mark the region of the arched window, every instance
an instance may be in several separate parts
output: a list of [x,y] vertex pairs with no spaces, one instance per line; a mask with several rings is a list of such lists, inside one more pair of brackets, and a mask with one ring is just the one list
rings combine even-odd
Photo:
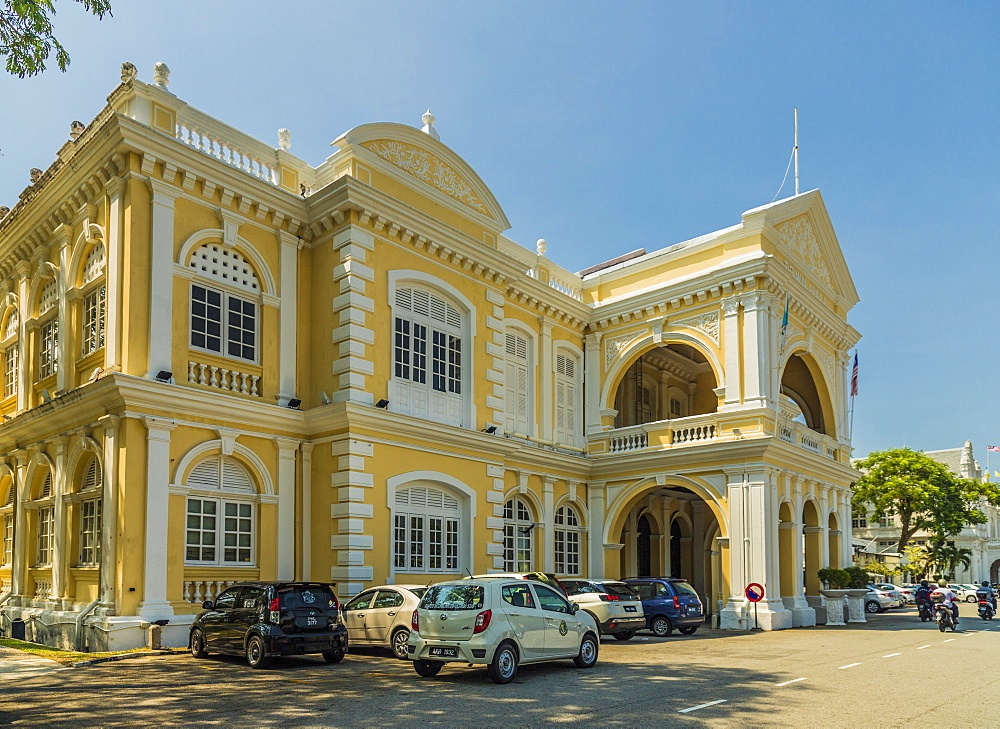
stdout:
[[[41,324],[39,331],[39,372],[39,380],[55,374],[58,368],[59,338],[59,320],[54,316]],[[39,301],[38,316],[42,317],[55,310],[58,297],[57,286],[55,280],[50,280],[42,289]]]
[[218,244],[205,244],[193,252],[189,266],[197,272],[199,278],[206,279],[215,285],[200,282],[191,282],[191,347],[238,359],[253,361],[257,360],[258,319],[256,298],[260,290],[257,275],[246,259],[237,251]]
[[3,336],[4,346],[3,350],[4,368],[3,394],[4,398],[13,396],[17,394],[19,351],[19,345],[17,339],[19,331],[19,317],[16,308],[11,308],[4,323]]
[[554,534],[555,542],[555,570],[557,574],[572,576],[581,575],[580,564],[581,540],[580,521],[576,510],[571,505],[565,505],[557,509],[554,520],[555,524]]
[[47,468],[45,474],[37,488],[35,497],[36,505],[36,553],[35,566],[47,566],[51,564],[54,538],[54,512],[52,486],[52,473]]
[[187,499],[185,563],[193,565],[214,565],[247,566],[254,564],[256,490],[250,473],[240,462],[230,456],[213,456],[202,461],[191,470],[186,483],[190,491]]
[[103,479],[101,466],[97,458],[92,458],[84,472],[79,486],[80,504],[79,531],[79,565],[95,565],[100,564],[103,509],[102,483]]
[[527,572],[533,570],[533,542],[532,537],[534,522],[530,509],[521,499],[515,497],[507,501],[504,506],[504,570],[510,572]]
[[85,261],[83,279],[84,289],[82,313],[82,355],[93,353],[104,346],[105,338],[106,304],[106,284],[104,280],[105,262],[105,249],[103,244],[98,244],[89,253]]
[[526,434],[532,434],[531,428],[532,420],[530,409],[535,401],[531,391],[532,380],[531,375],[532,370],[529,355],[530,350],[528,338],[517,330],[507,329],[505,336],[505,431]]
[[556,393],[555,434],[557,442],[575,446],[578,440],[577,434],[579,430],[577,419],[577,399],[579,391],[576,378],[578,366],[577,359],[566,352],[556,352],[556,375],[555,379]]
[[394,327],[393,360],[394,394],[390,399],[392,410],[460,427],[464,420],[463,380],[464,354],[462,315],[459,309],[436,292],[413,285],[396,288],[393,307]]
[[462,531],[460,501],[442,489],[431,486],[412,486],[396,492],[393,519],[393,561],[395,572],[433,573],[438,572],[458,572],[460,563],[459,538]]
[[14,516],[13,509],[15,498],[15,487],[12,479],[7,478],[0,482],[0,527],[2,531],[0,535],[0,565],[12,565],[14,530]]

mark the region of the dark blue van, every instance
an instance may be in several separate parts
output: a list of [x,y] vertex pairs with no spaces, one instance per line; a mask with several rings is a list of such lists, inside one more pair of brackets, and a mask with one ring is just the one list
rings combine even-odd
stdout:
[[675,628],[685,635],[691,635],[705,622],[705,616],[702,604],[696,592],[688,582],[679,578],[655,577],[657,578],[637,578],[622,580],[640,596],[647,623],[645,627],[659,637],[669,636]]

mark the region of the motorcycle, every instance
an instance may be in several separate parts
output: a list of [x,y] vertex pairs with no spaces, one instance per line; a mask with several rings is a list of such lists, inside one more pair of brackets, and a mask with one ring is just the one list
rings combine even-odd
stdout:
[[978,613],[983,620],[992,620],[995,611],[990,601],[986,599],[979,599]]
[[934,619],[933,610],[930,602],[926,600],[922,600],[918,602],[918,613],[922,622],[927,622]]
[[952,632],[956,631],[956,626],[951,609],[947,606],[942,604],[937,604],[935,607],[937,624],[940,631],[945,632],[949,627]]

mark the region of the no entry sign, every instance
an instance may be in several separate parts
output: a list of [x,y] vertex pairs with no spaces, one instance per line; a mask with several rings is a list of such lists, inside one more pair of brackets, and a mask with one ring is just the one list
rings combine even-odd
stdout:
[[757,583],[750,583],[745,590],[745,594],[748,600],[755,603],[759,601],[764,597],[765,593],[763,586]]

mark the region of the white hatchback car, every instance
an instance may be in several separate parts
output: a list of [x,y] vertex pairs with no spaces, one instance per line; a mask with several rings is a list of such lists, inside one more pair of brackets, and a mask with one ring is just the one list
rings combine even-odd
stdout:
[[410,630],[410,619],[413,611],[426,590],[423,585],[386,585],[371,588],[360,593],[343,606],[344,621],[348,630],[350,644],[356,646],[373,646],[390,648],[396,657],[403,660],[408,659],[407,646]]
[[508,684],[516,674],[518,665],[571,658],[578,668],[589,668],[597,663],[599,648],[598,629],[592,617],[549,586],[534,581],[514,579],[468,579],[439,583],[428,588],[417,609],[413,611],[408,651],[417,673],[425,677],[436,676],[446,662],[488,665],[487,676],[495,683]]

